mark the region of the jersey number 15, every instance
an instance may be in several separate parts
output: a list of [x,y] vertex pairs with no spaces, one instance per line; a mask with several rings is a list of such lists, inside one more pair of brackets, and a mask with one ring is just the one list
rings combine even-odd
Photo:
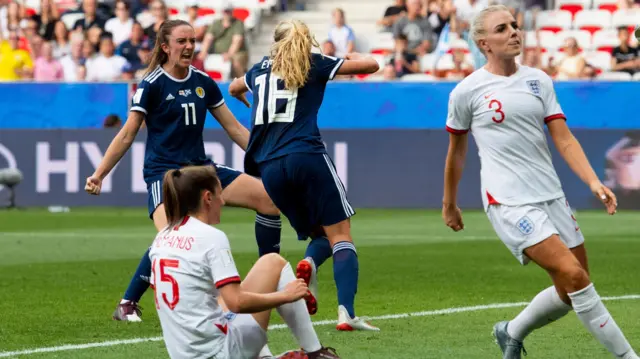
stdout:
[[[160,294],[157,285],[158,277],[161,282],[167,282],[171,283],[173,295],[170,302],[167,293],[162,293],[162,299],[172,311],[176,307],[180,299],[180,293],[178,284],[175,277],[165,272],[165,268],[179,268],[179,260],[171,259],[159,259],[161,260],[154,259],[152,266],[154,284],[156,308],[159,309],[159,304],[158,295]],[[159,266],[155,266],[158,262]]]
[[[288,123],[293,122],[296,106],[296,102],[298,94],[298,89],[289,90],[285,89],[281,90],[278,89],[278,80],[282,79],[275,74],[271,73],[269,79],[269,90],[266,94],[266,84],[267,74],[263,74],[255,78],[255,83],[258,88],[258,102],[256,108],[255,125],[261,125],[265,124],[264,117],[264,107],[266,102],[268,116],[267,123],[280,122]],[[286,100],[286,106],[284,112],[276,113],[277,107],[277,100]]]

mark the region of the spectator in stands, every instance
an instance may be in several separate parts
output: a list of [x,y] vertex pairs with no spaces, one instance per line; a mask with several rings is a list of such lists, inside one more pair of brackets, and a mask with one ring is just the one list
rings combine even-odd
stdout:
[[453,68],[449,69],[445,69],[439,70],[434,71],[434,75],[439,78],[443,79],[452,80],[458,81],[463,79],[472,73],[474,68],[471,64],[465,61],[465,54],[463,50],[457,49],[452,50],[453,65],[454,64]]
[[27,38],[28,46],[31,58],[37,58],[41,51],[42,46],[45,41],[37,34]]
[[103,124],[103,128],[120,128],[122,125],[122,121],[118,115],[114,114],[110,114],[104,119]]
[[565,40],[564,49],[565,56],[556,67],[556,78],[560,80],[578,79],[583,77],[583,72],[585,68],[586,64],[584,57],[580,54],[578,45],[576,39],[572,37],[570,37]]
[[398,38],[402,33],[408,38],[408,50],[419,55],[423,55],[431,51],[432,46],[435,42],[433,30],[427,19],[421,16],[420,13],[422,5],[421,0],[407,0],[406,6],[407,8],[407,13],[399,18],[395,23],[393,29],[394,38]]
[[56,4],[53,0],[40,0],[40,13],[35,15],[32,17],[38,24],[38,29],[37,33],[46,41],[50,41],[53,40],[54,36],[55,25],[60,17]]
[[15,1],[11,1],[5,6],[0,8],[0,10],[5,10],[5,15],[3,16],[0,12],[0,22],[1,24],[0,29],[3,33],[2,35],[7,38],[9,37],[9,30],[16,30],[27,26],[27,20],[25,17],[25,11],[24,7],[19,3]]
[[130,38],[132,31],[134,20],[131,16],[129,3],[123,0],[118,0],[115,4],[115,14],[116,16],[108,20],[105,24],[105,31],[109,32],[113,35],[113,39],[115,46],[120,46],[124,42]]
[[331,40],[326,40],[322,45],[322,52],[324,55],[333,56],[335,57],[336,55],[336,51],[335,46]]
[[355,35],[352,28],[346,24],[344,11],[338,7],[332,13],[333,24],[329,30],[329,39],[334,45],[336,49],[336,57],[343,57],[348,53],[354,52],[355,46]]
[[136,71],[142,68],[143,64],[143,60],[140,55],[140,50],[143,46],[145,42],[147,47],[151,46],[150,45],[148,40],[144,40],[144,30],[141,24],[137,22],[134,22],[129,40],[124,41],[117,49],[116,53],[126,59]]
[[640,71],[640,51],[638,48],[630,46],[630,35],[626,26],[618,27],[618,37],[620,41],[620,45],[612,50],[611,69],[613,71],[619,71],[626,72],[632,75],[636,72]]
[[196,41],[201,44],[204,38],[207,28],[210,24],[210,17],[198,16],[199,7],[196,3],[187,8],[188,21],[194,29],[196,34]]
[[45,41],[41,48],[41,56],[38,57],[35,62],[34,73],[34,80],[37,81],[45,82],[62,80],[64,78],[64,74],[62,66],[58,60],[53,57],[53,48],[51,43]]
[[64,76],[64,80],[68,82],[73,82],[78,81],[78,71],[79,67],[84,66],[85,60],[82,53],[83,47],[83,40],[79,39],[71,40],[71,53],[65,56],[60,59],[60,63],[62,67]]
[[216,20],[210,25],[204,38],[198,58],[204,62],[208,54],[222,54],[225,61],[231,61],[233,77],[241,77],[246,71],[249,57],[246,45],[243,22],[233,17],[233,7],[229,5],[224,11],[222,18]]
[[33,68],[33,62],[29,53],[25,49],[20,49],[18,45],[19,39],[17,32],[14,30],[10,30],[9,33],[8,41],[4,40],[0,33],[0,81],[15,81],[31,77]]
[[84,31],[92,27],[96,26],[103,30],[106,20],[102,16],[97,13],[97,0],[83,0],[82,5],[82,10],[84,14],[84,18],[77,20],[73,27],[74,31]]
[[86,37],[93,46],[94,47],[94,51],[98,52],[100,47],[100,41],[103,34],[103,30],[99,26],[95,25],[91,27],[86,31]]
[[452,0],[424,0],[421,15],[425,18],[427,18],[435,34],[439,36],[446,24],[449,23],[451,27],[451,31],[455,32],[456,23],[455,14],[456,10],[453,4]]
[[100,54],[95,57],[91,62],[87,62],[87,81],[113,81],[120,78],[127,62],[125,58],[115,54],[115,48],[112,37],[108,32],[102,36],[100,43]]
[[377,24],[384,27],[383,31],[393,31],[393,26],[398,19],[406,13],[407,9],[405,5],[405,0],[396,0],[394,5],[390,6],[386,9],[382,19],[378,20]]
[[151,42],[152,47],[154,46],[157,35],[161,24],[166,20],[168,20],[169,14],[168,9],[164,1],[158,0],[154,0],[151,4],[150,8],[154,19],[154,23],[150,26],[145,29],[145,34]]
[[64,23],[60,20],[55,22],[54,31],[54,37],[52,41],[53,49],[53,56],[58,59],[62,58],[70,53],[71,49],[68,29]]
[[418,73],[420,72],[420,65],[416,54],[408,50],[408,40],[407,36],[403,34],[399,34],[395,39],[395,52],[391,57],[383,70],[383,75],[386,80],[389,80],[399,78],[407,74]]

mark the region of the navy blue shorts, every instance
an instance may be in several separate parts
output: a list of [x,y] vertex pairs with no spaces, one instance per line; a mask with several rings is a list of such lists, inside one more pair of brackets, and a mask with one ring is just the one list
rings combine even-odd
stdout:
[[323,226],[333,225],[351,217],[355,212],[347,199],[344,187],[329,156],[321,153],[295,153],[260,164],[260,170],[261,176],[265,189],[274,203],[289,220],[291,225],[297,231],[299,240],[306,240],[313,232],[317,232]]
[[[162,188],[164,175],[151,179],[147,182],[148,198],[148,206],[149,216],[152,220],[155,209],[163,202],[163,193]],[[216,164],[210,161],[204,165],[214,165],[218,176],[221,182],[222,189],[226,188],[230,184],[239,176],[243,173],[241,172],[223,165]]]

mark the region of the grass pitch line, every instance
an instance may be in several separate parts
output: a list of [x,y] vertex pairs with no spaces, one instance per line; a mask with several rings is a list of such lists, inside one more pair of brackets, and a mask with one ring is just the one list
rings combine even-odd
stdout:
[[[9,352],[0,352],[0,358],[20,356],[44,353],[87,349],[120,345],[136,344],[146,342],[155,342],[163,340],[162,336],[158,337],[137,338],[122,340],[118,340],[72,345],[72,344],[53,347],[48,347]],[[513,303],[499,303],[462,307],[456,307],[436,310],[384,315],[378,316],[368,317],[368,319],[376,321],[381,320],[391,320],[416,317],[447,315],[466,312],[470,312],[526,306],[529,302],[517,302]],[[625,295],[621,296],[602,297],[602,301],[611,301],[636,300],[640,299],[640,295]],[[336,320],[325,320],[313,322],[314,326],[320,326],[336,324]],[[283,324],[276,324],[269,327],[270,330],[284,329],[288,327]]]

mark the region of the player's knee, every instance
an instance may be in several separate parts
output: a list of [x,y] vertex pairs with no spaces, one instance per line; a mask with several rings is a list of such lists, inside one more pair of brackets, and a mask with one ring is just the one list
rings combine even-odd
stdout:
[[259,261],[264,262],[271,268],[282,268],[287,262],[287,260],[277,253],[269,253],[260,257]]
[[256,200],[256,208],[258,212],[267,215],[277,216],[280,215],[280,212],[271,199],[266,193],[260,196]]
[[558,273],[560,281],[563,285],[565,290],[569,293],[582,289],[589,285],[590,281],[589,276],[585,269],[581,267],[579,263],[573,263],[573,264],[562,267]]

